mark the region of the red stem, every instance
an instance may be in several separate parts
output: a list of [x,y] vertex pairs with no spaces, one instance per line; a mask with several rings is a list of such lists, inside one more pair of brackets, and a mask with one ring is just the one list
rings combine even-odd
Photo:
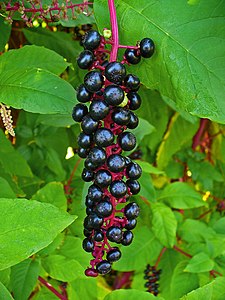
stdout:
[[117,21],[116,10],[114,0],[108,0],[108,5],[110,14],[110,18],[112,35],[112,42],[113,40],[111,51],[110,58],[110,62],[116,61],[117,60],[117,56],[119,45],[119,41],[118,26]]
[[189,254],[181,249],[175,245],[173,248],[175,250],[178,252],[179,252],[187,257],[192,258],[192,255]]
[[165,252],[167,249],[165,246],[164,249],[163,247],[159,255],[155,264],[155,268],[157,268],[162,256]]
[[66,185],[64,185],[64,189],[66,194],[70,194],[70,186],[73,179],[75,173],[81,161],[81,157],[80,159],[78,159],[71,173]]
[[122,276],[120,276],[116,277],[115,281],[113,285],[113,289],[116,290],[116,289],[120,289],[127,286],[130,282],[130,277],[132,276],[133,272],[126,272],[122,273]]
[[68,298],[59,293],[52,285],[43,278],[39,276],[38,279],[43,285],[47,288],[57,297],[61,300],[68,300]]
[[201,138],[207,124],[208,124],[209,120],[207,119],[201,119],[199,128],[197,132],[193,138],[192,149],[195,150],[197,146],[201,143]]

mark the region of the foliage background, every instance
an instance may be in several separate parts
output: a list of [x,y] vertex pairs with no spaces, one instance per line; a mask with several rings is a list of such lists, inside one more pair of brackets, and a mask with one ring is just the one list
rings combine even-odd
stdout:
[[[83,273],[91,256],[82,250],[82,223],[85,215],[84,198],[87,187],[80,179],[83,163],[76,154],[79,127],[71,118],[72,107],[77,103],[75,89],[82,81],[85,72],[77,69],[76,58],[82,48],[74,33],[74,26],[90,23],[100,30],[110,27],[107,1],[94,0],[94,15],[67,22],[63,20],[45,27],[28,28],[18,17],[10,26],[5,21],[5,12],[3,8],[0,19],[0,102],[12,107],[16,138],[12,138],[1,130],[0,141],[0,299],[27,300],[58,299],[38,281],[38,276],[47,279],[60,293],[65,286],[69,299],[154,299],[154,296],[145,292],[143,274],[146,264],[157,264],[162,270],[159,300],[225,299],[225,247],[224,186],[225,169],[224,138],[225,108],[224,100],[225,84],[225,1],[195,0],[184,1],[152,0],[117,0],[116,4],[121,44],[133,45],[144,37],[151,37],[156,45],[156,52],[150,60],[144,60],[137,66],[128,67],[129,71],[139,76],[142,83],[140,93],[144,102],[138,113],[141,119],[139,128],[134,130],[138,138],[138,148],[142,154],[139,162],[143,169],[141,194],[133,198],[142,208],[133,244],[122,250],[122,259],[114,265],[114,272],[105,278],[86,278]],[[130,272],[129,289],[112,291],[121,280]],[[75,154],[68,159],[68,148]],[[164,254],[158,259],[161,251],[166,248]]]

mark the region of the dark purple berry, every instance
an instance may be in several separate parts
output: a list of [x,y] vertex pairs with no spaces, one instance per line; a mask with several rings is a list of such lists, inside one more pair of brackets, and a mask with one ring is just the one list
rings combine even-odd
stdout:
[[96,185],[92,184],[88,189],[88,197],[92,200],[96,202],[101,201],[102,197],[103,197],[103,193],[101,189],[101,188]]
[[119,172],[123,171],[123,170],[125,167],[125,162],[124,157],[118,154],[113,154],[109,156],[107,160],[107,165],[110,171],[115,173],[119,173]]
[[109,107],[107,103],[103,100],[93,100],[90,106],[89,111],[90,114],[93,119],[98,121],[99,120],[103,119],[108,115],[109,111]]
[[140,62],[141,58],[140,54],[138,54],[136,49],[126,49],[125,54],[124,54],[126,59],[128,63],[133,64],[138,64]]
[[126,229],[131,230],[135,228],[137,223],[137,222],[136,218],[131,218],[133,219],[127,219],[127,224],[125,226]]
[[93,241],[87,238],[86,237],[83,241],[83,245],[82,243],[83,249],[87,252],[92,252],[94,249],[94,245]]
[[122,108],[117,108],[113,111],[112,115],[112,119],[116,124],[121,125],[126,125],[130,123],[130,111],[126,109]]
[[86,134],[90,134],[94,132],[98,127],[98,121],[93,120],[91,116],[88,113],[87,115],[83,117],[81,124],[81,127]]
[[81,148],[79,148],[77,152],[77,155],[78,153],[79,157],[84,158],[86,158],[89,152],[89,149]]
[[110,172],[106,170],[101,170],[97,171],[97,172],[95,176],[95,184],[96,184],[101,187],[106,187],[110,185],[112,181],[112,177]]
[[138,93],[134,92],[130,92],[127,94],[127,98],[128,98],[130,102],[129,103],[129,109],[132,110],[137,110],[141,105],[141,98]]
[[127,166],[126,171],[126,175],[131,179],[135,179],[135,180],[141,177],[142,171],[141,167],[136,162],[132,162]]
[[138,125],[139,124],[139,120],[135,113],[134,114],[131,110],[130,113],[130,120],[128,124],[127,123],[127,128],[131,129],[135,129]]
[[106,257],[107,259],[110,263],[117,261],[121,258],[121,253],[119,249],[118,248],[114,248],[112,249],[108,252]]
[[104,221],[104,219],[103,218],[98,216],[97,214],[93,213],[89,215],[85,218],[84,223],[85,228],[90,230],[91,229],[100,229]]
[[138,203],[133,202],[128,204],[127,204],[124,209],[124,215],[129,219],[137,218],[140,212],[140,209],[138,205],[136,204]]
[[88,239],[91,235],[92,233],[92,230],[89,230],[84,228],[83,233],[84,233],[84,237],[85,235]]
[[92,200],[94,199],[89,198],[91,197],[86,196],[85,203],[86,206],[92,208],[94,207],[95,203],[96,202]]
[[124,84],[126,87],[127,88],[131,90],[132,91],[137,91],[139,89],[140,85],[140,80],[137,76],[132,74],[128,74],[125,78],[124,80]]
[[108,274],[111,270],[111,265],[107,260],[103,260],[96,265],[96,269],[99,274],[104,275]]
[[87,157],[84,163],[85,168],[88,170],[92,171],[96,170],[98,166],[95,164],[93,162],[89,157]]
[[131,244],[133,239],[133,233],[131,231],[127,230],[128,231],[123,232],[123,236],[121,242],[122,245],[127,246]]
[[124,65],[119,62],[111,62],[106,66],[105,71],[105,76],[109,81],[114,83],[116,84],[120,84],[124,79],[126,75],[126,69]]
[[94,241],[100,242],[101,241],[104,239],[104,235],[102,231],[100,230],[96,230],[93,237]]
[[130,179],[126,181],[127,187],[129,187],[131,193],[134,195],[138,194],[140,190],[140,185],[138,181],[136,180]]
[[78,57],[77,60],[78,67],[82,69],[86,69],[90,68],[94,61],[94,56],[92,52],[88,50],[85,50],[81,52]]
[[102,88],[104,81],[104,79],[101,73],[97,71],[91,71],[85,75],[84,80],[84,84],[86,88],[88,91],[93,93],[98,91]]
[[93,136],[91,135],[89,135],[83,132],[81,132],[78,137],[78,140],[77,140],[79,147],[87,149],[88,147],[89,149],[91,145],[93,140]]
[[126,195],[127,191],[127,187],[125,183],[121,180],[116,180],[112,182],[110,186],[110,193],[116,198],[120,198]]
[[141,40],[140,45],[140,52],[141,56],[145,58],[149,58],[153,55],[155,48],[155,46],[153,40],[149,38],[145,38]]
[[82,176],[81,174],[83,180],[86,182],[88,182],[92,181],[94,177],[94,173],[90,170],[84,168],[82,172]]
[[93,50],[99,47],[101,41],[101,37],[97,30],[92,30],[88,32],[84,35],[82,42],[82,46],[83,45],[85,49],[92,50]]
[[113,226],[109,227],[106,233],[106,235],[109,241],[119,243],[121,241],[123,233],[120,227],[116,226]]
[[124,98],[124,92],[120,86],[114,85],[108,85],[105,89],[103,94],[104,96],[105,101],[110,105],[114,106],[118,105],[122,103]]
[[100,166],[104,164],[106,159],[106,153],[104,149],[100,147],[93,147],[90,151],[88,155],[88,157],[91,161],[93,165]]
[[97,145],[101,147],[106,147],[112,145],[112,144],[114,140],[114,135],[111,130],[103,127],[104,128],[101,128],[97,129],[94,135],[94,140]]
[[72,116],[73,120],[77,122],[81,122],[84,116],[88,113],[88,109],[86,105],[80,103],[75,106],[74,107],[72,112]]
[[113,206],[112,206],[111,202],[106,201],[102,201],[96,205],[96,212],[98,216],[102,217],[106,217],[110,216],[113,210]]
[[123,150],[125,151],[129,151],[134,149],[136,145],[136,139],[133,133],[129,132],[124,132],[120,134],[119,133],[118,139],[118,143]]
[[89,101],[90,101],[91,97],[92,97],[92,93],[89,92],[84,85],[85,84],[81,84],[77,89],[77,100],[80,102],[85,103]]
[[85,275],[88,276],[93,277],[97,277],[98,275],[98,274],[97,270],[90,268],[89,268],[85,270]]

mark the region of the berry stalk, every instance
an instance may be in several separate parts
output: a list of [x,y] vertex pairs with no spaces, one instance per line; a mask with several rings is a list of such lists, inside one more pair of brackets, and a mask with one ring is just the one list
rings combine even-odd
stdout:
[[112,42],[113,40],[112,47],[110,57],[110,62],[116,61],[117,60],[117,56],[119,45],[119,39],[118,28],[116,12],[115,4],[114,0],[108,0],[108,5],[110,14],[110,18],[112,35]]

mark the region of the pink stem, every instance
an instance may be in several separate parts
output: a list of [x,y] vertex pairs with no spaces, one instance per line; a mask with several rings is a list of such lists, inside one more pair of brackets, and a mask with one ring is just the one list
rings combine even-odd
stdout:
[[118,48],[132,49],[138,50],[140,48],[137,46],[131,46],[123,45],[119,45]]
[[110,62],[116,61],[117,60],[117,56],[119,45],[119,41],[118,26],[117,21],[116,10],[114,0],[108,0],[108,5],[110,14],[110,18],[112,35],[112,40],[113,42],[110,57]]
[[194,151],[199,144],[200,144],[202,135],[204,131],[206,126],[209,121],[208,119],[201,119],[199,128],[197,132],[193,138],[192,148]]
[[124,272],[120,278],[120,276],[116,278],[115,282],[114,283],[113,288],[114,290],[124,288],[122,287],[126,287],[126,286],[130,281],[130,277],[132,276],[133,272]]
[[165,246],[164,249],[163,247],[159,255],[155,264],[155,268],[157,268],[162,256],[165,252],[167,249]]
[[67,297],[66,297],[61,294],[49,283],[43,278],[39,276],[38,279],[43,285],[47,288],[56,296],[61,300],[68,300]]

